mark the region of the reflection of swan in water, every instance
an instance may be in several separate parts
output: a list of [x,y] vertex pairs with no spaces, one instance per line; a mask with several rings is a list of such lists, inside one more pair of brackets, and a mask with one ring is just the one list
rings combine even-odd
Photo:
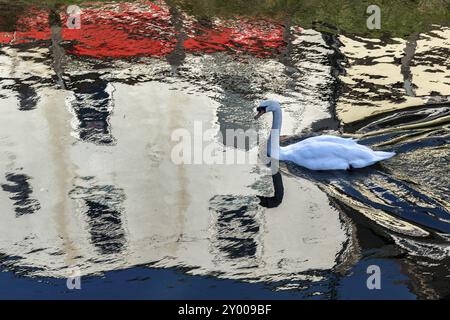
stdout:
[[267,153],[270,157],[281,160],[290,161],[311,170],[344,170],[354,168],[361,168],[372,165],[376,162],[390,158],[396,154],[392,152],[374,151],[366,146],[358,144],[351,138],[348,139],[334,136],[322,136],[312,137],[290,145],[280,148],[279,143],[279,133],[281,129],[282,121],[282,113],[280,105],[277,101],[264,100],[257,109],[258,113],[255,117],[255,119],[259,118],[262,114],[269,112],[273,112],[272,130],[269,139]]
[[260,205],[267,208],[271,208],[278,207],[281,203],[283,199],[284,193],[284,188],[282,178],[282,176],[280,172],[276,172],[278,173],[272,175],[272,179],[274,190],[274,196],[270,197],[260,196],[257,197],[260,199]]

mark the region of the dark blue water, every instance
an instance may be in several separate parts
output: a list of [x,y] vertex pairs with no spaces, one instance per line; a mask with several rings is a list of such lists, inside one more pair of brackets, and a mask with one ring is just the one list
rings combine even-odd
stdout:
[[[327,295],[314,295],[314,292],[325,291],[321,285],[314,285],[306,290],[275,291],[272,284],[250,283],[228,280],[219,280],[212,277],[194,276],[189,276],[178,270],[156,269],[137,267],[125,270],[108,272],[101,276],[82,277],[81,282],[81,289],[68,290],[65,279],[41,278],[32,278],[15,275],[10,272],[0,272],[0,299],[146,299],[177,300],[202,299],[206,300],[223,299],[272,299],[323,299],[327,298],[350,299],[415,299],[415,295],[409,291],[407,278],[401,275],[399,265],[392,261],[381,259],[368,259],[361,262],[350,271],[349,275],[335,280],[332,284],[326,284]],[[367,276],[366,269],[369,264],[378,264],[382,270],[381,290],[369,290],[366,285]]]

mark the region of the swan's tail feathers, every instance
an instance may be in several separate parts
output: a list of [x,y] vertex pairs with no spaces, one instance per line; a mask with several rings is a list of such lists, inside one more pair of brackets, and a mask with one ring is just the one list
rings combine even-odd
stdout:
[[394,152],[375,151],[375,153],[378,159],[378,161],[385,160],[390,158],[396,155],[396,153]]

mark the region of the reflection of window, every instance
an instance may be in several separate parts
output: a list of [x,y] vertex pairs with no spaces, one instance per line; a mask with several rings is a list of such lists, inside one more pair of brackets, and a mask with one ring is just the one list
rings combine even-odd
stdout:
[[30,179],[27,175],[14,173],[10,173],[6,175],[6,180],[10,183],[6,184],[2,184],[1,186],[4,191],[10,193],[9,198],[14,201],[14,209],[17,217],[27,214],[31,214],[39,210],[41,206],[40,205],[39,201],[30,197],[32,193],[32,188],[28,181]]
[[[84,187],[78,186],[73,189],[69,194],[71,198],[76,199],[82,202],[86,211],[87,220],[89,227],[89,232],[91,236],[91,240],[95,247],[103,254],[108,254],[121,252],[126,242],[124,230],[122,224],[122,213],[123,209],[122,204],[125,199],[125,195],[123,190],[110,185],[93,185],[95,186]],[[90,178],[85,179],[90,180]]]
[[257,245],[257,238],[260,228],[259,223],[256,219],[258,208],[254,198],[250,199],[247,197],[238,197],[231,195],[219,195],[214,197],[210,201],[210,209],[216,214],[216,221],[213,227],[214,232],[211,241],[214,251],[218,251],[219,256],[224,256],[229,259],[239,259],[252,257],[256,257]]
[[114,143],[114,139],[112,135],[109,120],[113,107],[111,86],[107,81],[100,78],[98,74],[84,74],[86,75],[72,76],[70,84],[68,86],[74,93],[74,98],[71,102],[70,105],[78,120],[78,126],[76,129],[81,140],[98,144],[105,144],[109,145]]
[[19,109],[23,111],[30,110],[34,109],[36,106],[39,99],[39,98],[35,89],[29,85],[23,84],[19,84],[15,87],[18,93],[19,105]]
[[4,85],[3,88],[5,90],[11,90],[17,92],[17,97],[19,104],[19,110],[26,111],[35,109],[37,104],[39,100],[39,97],[35,89],[29,83],[25,84],[21,80],[17,79],[14,84],[8,85]]

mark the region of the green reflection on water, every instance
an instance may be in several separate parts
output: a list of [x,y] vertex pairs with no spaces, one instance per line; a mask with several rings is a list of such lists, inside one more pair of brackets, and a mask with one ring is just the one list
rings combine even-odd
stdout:
[[[177,6],[188,13],[198,18],[224,17],[228,18],[243,17],[255,17],[272,18],[283,21],[288,18],[292,24],[296,24],[306,28],[313,28],[319,31],[344,32],[353,33],[365,36],[378,38],[383,36],[398,37],[405,37],[416,32],[426,32],[432,24],[449,25],[450,21],[450,0],[444,0],[313,0],[167,0],[166,3],[171,6]],[[17,13],[21,13],[20,4],[25,5],[32,4],[38,6],[59,7],[69,4],[78,4],[82,6],[84,1],[92,6],[92,1],[78,0],[48,0],[44,1],[30,0],[0,0],[1,4],[14,4]],[[366,21],[369,15],[366,11],[367,7],[374,4],[381,8],[381,30],[369,30],[366,25]],[[99,2],[114,2],[101,0]]]

